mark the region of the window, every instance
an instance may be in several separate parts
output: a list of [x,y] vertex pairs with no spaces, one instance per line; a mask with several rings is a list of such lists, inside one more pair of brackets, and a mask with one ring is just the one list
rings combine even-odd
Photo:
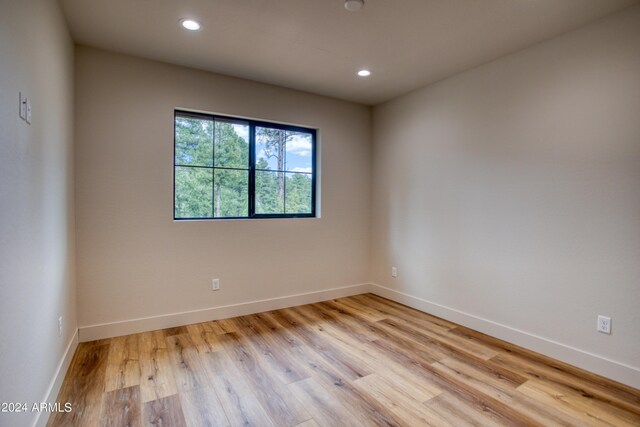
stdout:
[[254,218],[315,217],[315,167],[316,131],[312,129],[251,120],[180,111],[176,111],[174,125],[175,129],[174,162],[174,219]]

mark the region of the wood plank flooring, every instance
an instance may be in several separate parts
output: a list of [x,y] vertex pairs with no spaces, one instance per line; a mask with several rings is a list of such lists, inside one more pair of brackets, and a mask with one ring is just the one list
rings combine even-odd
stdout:
[[72,402],[71,412],[52,414],[48,426],[305,426],[603,426],[640,426],[640,391],[374,295],[367,294],[293,308],[80,344],[58,397],[58,403]]

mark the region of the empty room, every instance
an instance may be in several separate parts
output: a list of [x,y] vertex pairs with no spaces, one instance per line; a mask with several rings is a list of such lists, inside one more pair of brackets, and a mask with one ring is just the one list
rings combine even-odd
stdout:
[[640,426],[640,0],[0,0],[0,427],[139,426],[298,426]]

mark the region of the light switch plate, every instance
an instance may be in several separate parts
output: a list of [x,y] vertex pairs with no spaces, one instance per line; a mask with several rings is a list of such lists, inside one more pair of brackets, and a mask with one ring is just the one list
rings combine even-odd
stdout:
[[26,97],[21,93],[23,92],[19,92],[19,115],[21,119],[26,120],[27,116],[27,101]]
[[31,102],[28,98],[26,101],[26,119],[25,119],[28,124],[31,124],[32,120],[32,109]]

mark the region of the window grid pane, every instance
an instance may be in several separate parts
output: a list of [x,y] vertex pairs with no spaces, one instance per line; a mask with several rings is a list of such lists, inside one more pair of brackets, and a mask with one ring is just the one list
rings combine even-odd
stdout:
[[213,210],[213,201],[211,195],[211,190],[213,182],[213,170],[209,168],[185,167],[175,167],[175,210],[174,214],[176,218],[194,218],[211,217]]
[[181,117],[177,117],[175,125],[175,165],[212,167],[213,151],[213,121],[209,119],[201,119]]
[[244,217],[248,217],[248,169],[241,170],[237,169],[219,168],[214,168],[214,176],[213,180],[214,190],[214,200],[213,202],[215,218]]
[[287,173],[285,181],[285,212],[293,214],[310,213],[312,212],[312,179],[310,174],[302,173]]
[[249,127],[248,123],[228,120],[222,120],[216,119],[215,124],[214,147],[214,154],[213,163],[215,167],[233,168],[240,169],[248,169],[249,165]]

